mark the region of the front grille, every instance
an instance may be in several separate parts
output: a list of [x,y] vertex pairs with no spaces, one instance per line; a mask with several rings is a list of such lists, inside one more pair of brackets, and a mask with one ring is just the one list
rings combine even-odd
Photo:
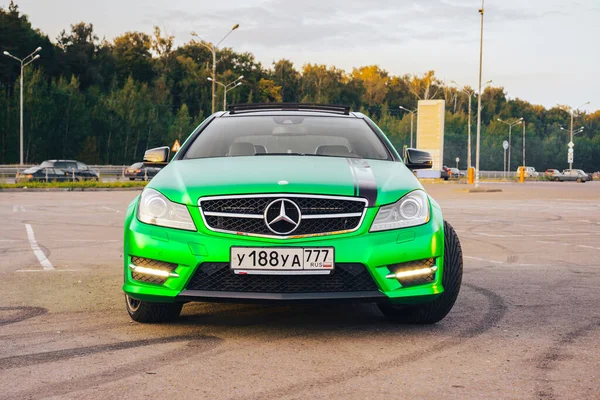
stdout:
[[[367,202],[364,198],[348,198],[328,196],[295,195],[285,194],[270,194],[268,195],[261,195],[226,197],[215,197],[199,199],[199,204],[207,228],[213,230],[239,234],[244,234],[276,237],[281,238],[303,235],[321,234],[352,231],[358,229],[366,208]],[[302,218],[296,229],[291,232],[280,234],[274,232],[269,229],[265,221],[265,211],[272,202],[281,199],[289,200],[298,206]]]
[[361,199],[350,199],[346,200],[338,198],[314,197],[301,197],[281,194],[283,195],[275,195],[251,197],[234,197],[203,199],[200,200],[200,206],[204,212],[219,212],[249,214],[263,214],[266,207],[270,202],[276,199],[283,198],[291,200],[297,204],[301,210],[303,215],[328,214],[351,213],[361,213],[365,206],[365,202]]
[[340,292],[377,291],[378,287],[364,265],[356,263],[339,263],[335,265],[335,270],[329,275],[237,275],[231,271],[229,263],[202,263],[190,280],[187,287],[188,290],[222,291],[264,293],[321,293]]
[[[156,260],[150,259],[135,256],[131,256],[131,263],[136,266],[140,266],[164,271],[169,272],[173,272],[177,268],[177,264],[164,262]],[[142,282],[148,283],[163,284],[167,281],[167,277],[158,276],[140,273],[132,270],[132,279]]]
[[[329,218],[311,219],[303,220],[300,225],[293,233],[293,235],[306,235],[342,231],[355,229],[359,224],[361,217],[352,217],[348,218]],[[206,216],[205,219],[208,226],[221,230],[251,234],[261,234],[272,235],[273,233],[267,228],[263,219],[236,218],[216,216]]]

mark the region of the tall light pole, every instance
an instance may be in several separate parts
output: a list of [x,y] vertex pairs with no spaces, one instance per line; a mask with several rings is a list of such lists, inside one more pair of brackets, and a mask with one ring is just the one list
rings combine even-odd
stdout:
[[523,154],[523,161],[522,165],[524,169],[526,165],[526,161],[525,151],[526,147],[525,142],[526,124],[526,123],[523,119],[523,144],[522,148]]
[[212,113],[214,113],[216,108],[215,103],[215,98],[216,94],[215,92],[216,86],[215,88],[216,78],[216,53],[218,50],[218,46],[235,30],[239,28],[239,24],[235,24],[227,34],[215,45],[211,43],[207,43],[203,41],[203,39],[194,32],[191,32],[191,35],[199,39],[200,39],[200,44],[208,49],[212,54],[213,61],[212,70]]
[[219,85],[223,87],[224,91],[223,102],[223,111],[226,111],[227,102],[226,100],[228,91],[233,89],[243,84],[239,81],[245,77],[242,75],[235,80],[229,83],[230,84],[225,84],[215,80],[209,77],[208,80]]
[[[570,120],[570,143],[572,143],[574,134],[573,128],[574,120],[574,113],[590,103],[589,101],[574,109],[571,107],[561,107],[561,110],[562,109],[570,114],[571,119]],[[569,157],[570,162],[569,163],[569,169],[572,169],[572,157]]]
[[[451,81],[457,88],[468,96],[468,151],[467,164],[467,168],[471,168],[472,166],[471,156],[472,152],[471,147],[471,101],[473,95],[475,94],[474,91],[466,87],[460,87],[455,81]],[[492,83],[492,80],[488,80],[485,84],[484,87]]]
[[411,124],[410,143],[410,148],[413,148],[413,122],[414,114],[419,110],[417,109],[411,110],[406,108],[402,106],[399,106],[400,109],[410,113],[411,117]]
[[484,0],[482,0],[482,5],[480,10],[479,8],[479,12],[481,16],[480,31],[480,49],[479,72],[478,99],[477,124],[476,154],[475,184],[475,188],[479,188],[480,167],[480,146],[481,124],[481,105],[482,83],[482,68],[483,40],[483,32],[484,10]]
[[500,122],[509,126],[509,131],[508,150],[508,172],[512,171],[511,170],[511,135],[512,127],[520,124],[523,123],[523,117],[519,118],[521,119],[511,121],[509,122],[503,120],[499,118],[497,120]]
[[14,56],[7,51],[4,51],[3,54],[14,59],[20,63],[20,127],[20,166],[23,166],[23,102],[23,92],[24,76],[23,78],[24,67],[40,57],[37,53],[43,49],[39,47],[26,57],[22,59]]

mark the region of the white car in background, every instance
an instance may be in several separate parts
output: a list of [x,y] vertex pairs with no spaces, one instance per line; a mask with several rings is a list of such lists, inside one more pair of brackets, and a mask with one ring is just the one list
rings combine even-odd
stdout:
[[525,170],[525,178],[538,178],[540,174],[536,171],[534,167],[530,167],[526,166],[525,167],[520,166],[517,170],[516,175],[517,178],[519,178],[521,173],[521,171],[524,167]]

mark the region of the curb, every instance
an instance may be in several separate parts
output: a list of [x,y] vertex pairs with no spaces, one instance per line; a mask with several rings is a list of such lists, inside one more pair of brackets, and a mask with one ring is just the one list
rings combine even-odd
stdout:
[[468,188],[466,189],[456,189],[455,192],[474,193],[492,193],[503,192],[503,190],[502,189],[494,188]]

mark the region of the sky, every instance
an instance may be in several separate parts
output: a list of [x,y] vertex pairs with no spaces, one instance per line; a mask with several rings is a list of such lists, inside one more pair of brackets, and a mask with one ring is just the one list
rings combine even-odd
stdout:
[[[480,0],[227,0],[221,1],[189,0],[15,0],[22,12],[28,15],[33,26],[40,29],[54,40],[62,30],[79,21],[92,23],[97,36],[110,40],[127,31],[140,31],[151,33],[155,25],[175,36],[177,45],[191,40],[190,32],[194,31],[206,41],[217,42],[237,23],[241,25],[222,44],[239,52],[251,52],[265,67],[282,58],[290,59],[299,68],[306,63],[334,65],[349,72],[355,67],[376,64],[394,75],[421,74],[433,69],[441,80],[477,87],[479,67]],[[595,75],[600,65],[600,0],[486,0],[485,5],[483,44],[483,81],[493,80],[493,85],[504,87],[510,99],[518,98],[547,107],[564,104],[576,107],[590,100],[584,109],[589,112],[600,109],[600,80]],[[10,0],[0,0],[0,6],[7,7]]]

